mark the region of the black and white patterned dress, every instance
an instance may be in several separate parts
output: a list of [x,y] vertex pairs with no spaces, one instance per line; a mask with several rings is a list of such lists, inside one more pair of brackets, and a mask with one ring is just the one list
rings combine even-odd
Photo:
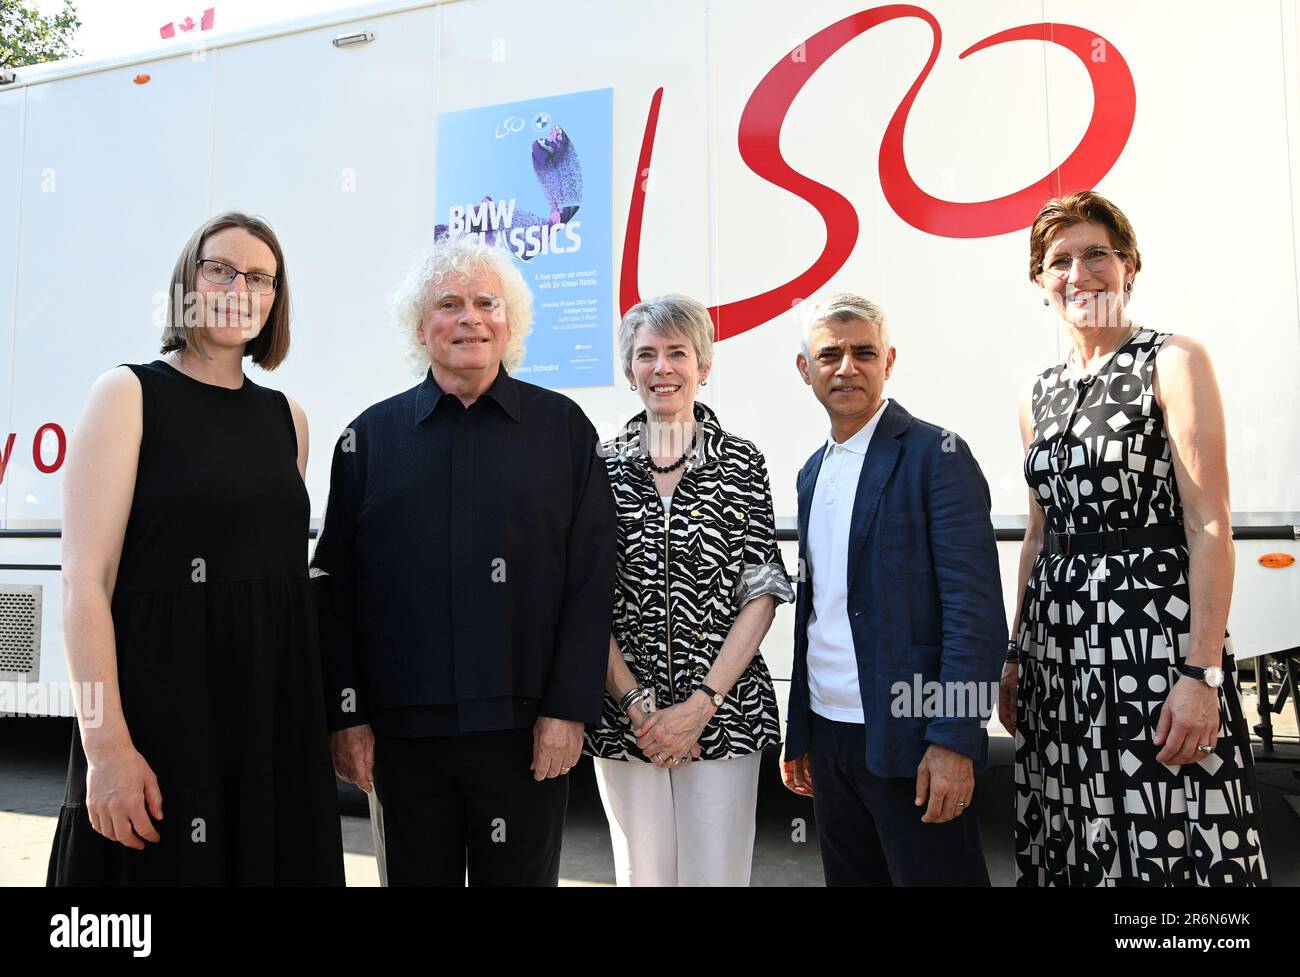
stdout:
[[[1250,742],[1235,682],[1230,638],[1225,637],[1220,737],[1214,752],[1196,763],[1170,767],[1156,761],[1155,733],[1161,709],[1188,651],[1190,626],[1187,546],[1181,543],[1167,548],[1144,547],[1104,554],[1039,554],[1028,578],[1018,630],[1021,661],[1016,728],[1016,876],[1019,885],[1252,885],[1266,881]],[[1155,357],[1168,335],[1139,329],[1102,365],[1090,387],[1063,362],[1039,375],[1031,399],[1035,437],[1025,457],[1025,476],[1046,516],[1046,532],[1081,533],[1181,523],[1182,510],[1163,418],[1153,392]]]

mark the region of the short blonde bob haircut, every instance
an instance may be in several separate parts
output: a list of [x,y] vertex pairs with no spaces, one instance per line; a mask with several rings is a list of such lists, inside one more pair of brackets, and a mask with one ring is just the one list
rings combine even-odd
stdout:
[[273,230],[262,218],[230,210],[213,217],[196,230],[183,248],[175,266],[168,294],[168,312],[159,352],[166,353],[187,348],[202,358],[207,355],[203,347],[202,327],[186,323],[186,302],[195,294],[199,260],[204,242],[213,234],[229,228],[241,228],[267,245],[275,259],[277,284],[267,322],[257,337],[246,344],[244,355],[265,370],[273,370],[285,360],[289,351],[291,306],[289,282],[282,248]]
[[413,259],[405,277],[390,296],[391,317],[404,351],[413,369],[422,374],[429,366],[428,352],[419,340],[418,329],[429,305],[429,297],[446,281],[465,282],[476,272],[487,270],[496,274],[501,284],[501,297],[511,337],[503,353],[503,364],[508,373],[516,370],[524,361],[527,339],[532,327],[532,295],[512,256],[501,248],[461,238],[454,238],[426,245]]
[[705,306],[697,300],[682,294],[667,294],[639,302],[627,311],[619,326],[617,341],[620,359],[625,376],[632,377],[632,359],[637,331],[643,326],[662,338],[686,338],[696,354],[698,367],[702,371],[709,369],[713,360],[714,325]]

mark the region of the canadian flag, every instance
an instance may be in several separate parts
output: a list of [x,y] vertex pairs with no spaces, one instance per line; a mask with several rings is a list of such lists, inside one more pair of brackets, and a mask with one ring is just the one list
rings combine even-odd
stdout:
[[[164,39],[170,39],[176,36],[177,27],[183,32],[188,32],[194,29],[195,23],[191,17],[187,16],[183,21],[167,23],[159,29],[160,37]],[[205,9],[197,26],[204,31],[211,29],[214,25],[215,7]]]

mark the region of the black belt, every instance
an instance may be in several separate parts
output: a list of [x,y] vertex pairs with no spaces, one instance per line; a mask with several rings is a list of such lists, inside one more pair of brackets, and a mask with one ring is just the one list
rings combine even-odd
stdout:
[[1081,554],[1094,554],[1120,552],[1150,547],[1157,550],[1187,543],[1183,523],[1171,524],[1086,533],[1046,533],[1044,550],[1049,554],[1069,556]]

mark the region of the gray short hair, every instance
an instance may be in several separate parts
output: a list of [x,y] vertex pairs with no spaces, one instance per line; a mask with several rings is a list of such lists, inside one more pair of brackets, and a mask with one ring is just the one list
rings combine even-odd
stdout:
[[878,324],[881,341],[885,351],[893,347],[886,314],[880,305],[856,293],[841,292],[813,301],[805,311],[801,329],[801,351],[807,359],[810,355],[809,345],[812,328],[819,323],[827,320],[846,321],[859,320]]
[[512,336],[503,353],[503,363],[508,373],[517,369],[524,359],[526,343],[532,324],[532,295],[510,254],[500,248],[459,238],[428,244],[413,259],[405,277],[390,296],[391,315],[403,348],[413,367],[422,373],[428,364],[428,351],[419,343],[417,331],[427,307],[429,294],[442,283],[453,280],[463,281],[476,271],[486,269],[496,273],[502,285],[502,301]]
[[705,306],[697,300],[681,294],[667,294],[640,302],[629,310],[620,323],[618,334],[618,348],[625,375],[630,375],[634,343],[637,332],[643,325],[661,337],[685,336],[694,347],[700,371],[708,369],[712,363],[714,328],[713,323]]

